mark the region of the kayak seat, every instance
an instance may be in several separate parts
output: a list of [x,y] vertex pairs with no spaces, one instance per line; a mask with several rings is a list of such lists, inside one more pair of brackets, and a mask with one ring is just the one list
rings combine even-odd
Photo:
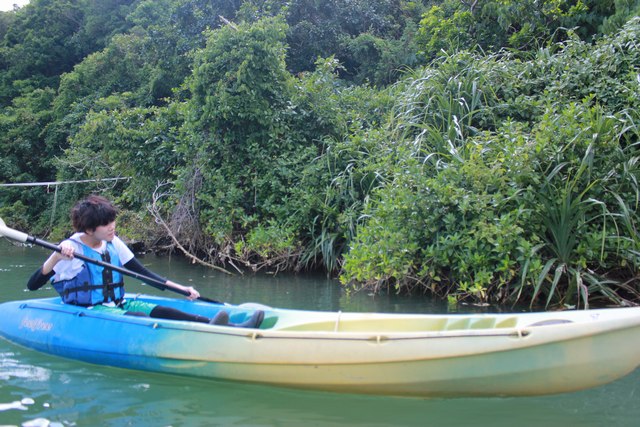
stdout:
[[278,328],[282,330],[301,331],[325,331],[348,332],[411,332],[461,330],[478,329],[512,328],[517,325],[517,317],[499,318],[492,317],[482,318],[476,318],[464,317],[459,319],[412,317],[399,318],[361,319],[337,319],[333,321],[322,321],[305,323]]
[[341,319],[303,323],[279,328],[280,330],[301,331],[345,332],[404,332],[437,331],[442,329],[447,320],[441,319],[436,319],[414,318],[409,317],[393,319],[389,318],[371,319]]
[[517,318],[515,317],[502,318],[490,317],[481,318],[467,317],[462,317],[458,319],[452,317],[447,323],[445,330],[458,330],[481,329],[512,328],[517,325]]

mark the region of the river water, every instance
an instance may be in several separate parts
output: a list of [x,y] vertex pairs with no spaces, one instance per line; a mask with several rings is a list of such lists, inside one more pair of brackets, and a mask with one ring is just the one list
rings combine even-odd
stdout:
[[[43,354],[20,347],[0,339],[0,426],[154,426],[372,426],[443,426],[506,427],[547,426],[637,426],[640,421],[640,370],[614,383],[586,391],[543,397],[430,399],[378,397],[295,390],[134,371],[93,365]],[[424,298],[412,298],[393,295],[372,296],[365,293],[348,293],[336,282],[321,276],[262,275],[226,276],[175,258],[146,255],[140,260],[151,269],[181,283],[195,285],[203,296],[232,303],[257,302],[277,307],[321,310],[407,312],[447,312],[447,306]],[[0,302],[54,295],[54,291],[46,288],[32,293],[26,290],[25,282],[48,254],[44,249],[15,247],[0,239]],[[129,278],[127,288],[128,292],[161,293]],[[475,310],[471,307],[461,307],[458,311]]]

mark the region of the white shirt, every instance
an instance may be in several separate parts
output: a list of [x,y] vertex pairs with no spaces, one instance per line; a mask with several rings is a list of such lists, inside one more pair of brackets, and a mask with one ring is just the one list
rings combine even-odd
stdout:
[[[75,277],[82,269],[83,265],[85,262],[76,258],[69,260],[62,260],[57,263],[53,269],[55,273],[54,281],[69,280]],[[134,254],[119,237],[115,236],[112,242],[122,265],[134,258]],[[66,240],[69,241],[75,246],[75,253],[84,254],[81,238],[85,233],[76,233]],[[99,248],[91,248],[102,254],[105,252],[107,247],[107,242],[103,240]]]

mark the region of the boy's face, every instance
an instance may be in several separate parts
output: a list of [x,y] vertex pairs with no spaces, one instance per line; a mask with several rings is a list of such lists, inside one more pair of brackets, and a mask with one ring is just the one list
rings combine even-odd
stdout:
[[93,231],[92,236],[96,239],[107,241],[109,242],[113,240],[115,236],[115,232],[116,222],[114,221],[106,225],[99,226]]

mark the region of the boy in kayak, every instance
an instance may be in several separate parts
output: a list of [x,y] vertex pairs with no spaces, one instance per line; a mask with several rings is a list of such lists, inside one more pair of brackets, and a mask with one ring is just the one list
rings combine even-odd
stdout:
[[27,284],[28,290],[38,290],[53,277],[53,285],[65,303],[89,307],[97,311],[178,320],[182,320],[241,327],[258,328],[264,317],[263,311],[256,311],[250,319],[241,324],[230,324],[228,312],[220,310],[213,319],[188,313],[168,307],[141,301],[125,299],[123,276],[119,272],[74,258],[74,252],[111,264],[125,268],[163,283],[169,288],[188,294],[187,299],[196,300],[200,295],[196,288],[184,286],[155,274],[142,265],[127,246],[115,233],[117,210],[110,201],[101,196],[93,195],[77,203],[71,211],[72,224],[76,233],[60,244],[61,252],[54,252],[32,276]]

